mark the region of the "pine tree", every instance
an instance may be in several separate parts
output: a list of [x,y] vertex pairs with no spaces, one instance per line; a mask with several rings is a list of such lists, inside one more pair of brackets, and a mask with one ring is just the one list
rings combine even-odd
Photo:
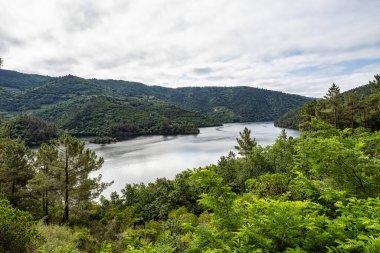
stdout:
[[58,159],[58,153],[57,146],[53,144],[42,144],[39,149],[36,155],[36,170],[37,172],[34,178],[29,181],[29,184],[33,190],[41,194],[42,198],[42,211],[46,221],[48,224],[50,220],[49,207],[50,203],[54,196],[56,196],[60,186],[59,176],[59,172],[56,167],[56,163]]
[[237,149],[239,154],[245,157],[249,155],[252,151],[252,149],[256,147],[257,145],[255,138],[251,139],[251,130],[245,127],[243,131],[244,132],[239,132],[240,138],[236,138],[238,145],[234,147]]
[[67,222],[69,219],[69,211],[71,205],[87,202],[99,196],[100,194],[111,183],[100,183],[101,175],[90,179],[89,174],[100,169],[103,163],[103,158],[98,158],[95,153],[96,152],[84,148],[84,142],[67,134],[65,134],[57,140],[58,158],[56,165],[61,173],[61,191],[64,198],[64,207],[63,222]]
[[350,127],[353,129],[355,126],[355,120],[359,110],[359,96],[354,92],[349,92],[346,96],[346,106],[347,110],[346,111],[348,119],[348,120],[350,123]]
[[299,130],[303,132],[312,130],[311,126],[311,122],[314,117],[318,117],[320,107],[317,101],[312,101],[305,103],[305,105],[300,109],[299,116]]
[[30,150],[26,147],[24,142],[23,142],[18,139],[13,140],[8,138],[2,138],[0,141],[0,195],[7,197],[14,206],[19,207],[22,203],[21,199],[25,192],[28,180],[32,178],[34,173],[32,166],[32,154]]
[[340,91],[340,89],[334,82],[330,88],[329,88],[327,93],[324,97],[327,101],[332,111],[333,115],[333,120],[335,128],[339,127],[338,126],[338,116],[339,110],[341,106],[342,98]]

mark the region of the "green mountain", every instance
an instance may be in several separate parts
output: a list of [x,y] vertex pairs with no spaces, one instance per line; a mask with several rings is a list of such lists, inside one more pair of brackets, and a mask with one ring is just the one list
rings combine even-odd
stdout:
[[219,125],[220,123],[198,113],[187,111],[169,103],[155,99],[145,99],[130,97],[122,99],[105,96],[86,96],[60,102],[54,105],[38,111],[36,115],[49,122],[54,122],[61,129],[68,129],[73,135],[88,136],[113,136],[121,138],[136,135],[159,134],[195,134],[199,133],[198,127]]
[[280,92],[248,87],[189,87],[174,89],[160,97],[160,98],[174,103],[186,109],[200,112],[216,118],[220,119],[224,122],[237,122],[260,121],[272,121],[287,111],[303,104],[310,99],[301,96],[288,94]]
[[[250,87],[203,87],[171,88],[156,86],[149,86],[141,83],[115,80],[86,79],[70,75],[62,77],[53,77],[25,74],[7,70],[0,70],[0,112],[9,115],[16,115],[22,113],[36,115],[50,122],[56,123],[59,128],[69,130],[76,134],[102,135],[107,134],[116,135],[128,135],[131,131],[135,134],[159,134],[194,133],[194,127],[212,126],[227,122],[270,121],[274,120],[286,112],[302,105],[311,99],[306,97]],[[116,134],[112,129],[117,125],[128,128]]]
[[371,95],[374,91],[372,85],[370,84],[366,84],[352,89],[345,92],[343,92],[343,94],[352,93],[352,92],[355,93],[360,96],[367,96]]
[[140,83],[112,80],[90,80],[95,84],[106,87],[108,92],[121,96],[149,97],[153,96],[162,100],[173,103],[187,110],[203,113],[220,120],[223,122],[237,122],[260,121],[272,121],[291,109],[302,105],[311,99],[306,97],[274,91],[249,87],[189,87],[172,89],[158,86],[148,86]]
[[41,84],[53,78],[52,77],[32,74],[25,74],[14,71],[6,70],[0,70],[0,83],[2,88],[5,88],[19,90],[23,90],[28,89],[39,86]]

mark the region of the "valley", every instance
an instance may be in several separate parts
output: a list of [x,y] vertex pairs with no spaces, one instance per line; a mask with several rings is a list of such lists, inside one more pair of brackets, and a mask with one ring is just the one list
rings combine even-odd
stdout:
[[120,140],[133,136],[146,135],[158,135],[195,134],[199,132],[198,127],[217,126],[223,123],[244,122],[273,121],[288,111],[299,107],[312,99],[305,97],[280,92],[248,87],[193,87],[172,89],[158,86],[150,86],[139,83],[115,80],[84,79],[70,75],[62,77],[52,77],[27,74],[5,70],[0,70],[0,112],[5,119],[27,115],[32,116],[31,120],[24,118],[23,123],[17,124],[19,130],[15,135],[30,135],[23,132],[22,127],[28,132],[26,125],[33,124],[35,117],[54,125],[57,129],[57,133],[61,131],[67,131],[76,136],[89,136],[114,137]]

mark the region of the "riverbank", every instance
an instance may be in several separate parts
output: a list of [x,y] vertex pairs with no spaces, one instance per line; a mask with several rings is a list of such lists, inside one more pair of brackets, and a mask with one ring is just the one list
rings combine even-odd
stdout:
[[[98,156],[103,157],[105,161],[103,166],[99,173],[103,174],[103,181],[107,182],[113,180],[114,184],[103,193],[107,196],[113,191],[120,191],[127,183],[154,182],[158,177],[174,178],[176,174],[184,170],[216,163],[222,155],[227,155],[229,151],[233,151],[236,144],[236,139],[244,127],[248,127],[259,144],[265,146],[273,143],[280,133],[282,129],[274,126],[272,122],[256,122],[254,123],[230,123],[217,127],[212,127],[200,128],[200,134],[194,135],[160,136],[162,135],[150,136],[142,136],[108,145],[91,144],[87,142],[86,146],[96,152]],[[295,130],[287,130],[289,136],[297,137],[300,133]]]

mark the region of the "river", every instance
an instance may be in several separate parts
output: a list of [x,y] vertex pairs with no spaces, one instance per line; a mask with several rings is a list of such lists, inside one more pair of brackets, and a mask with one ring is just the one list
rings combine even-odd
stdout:
[[[103,176],[102,181],[107,182],[114,181],[114,184],[105,190],[102,194],[108,197],[112,191],[120,191],[127,183],[154,182],[156,178],[164,177],[172,179],[180,172],[189,168],[196,168],[216,163],[222,155],[227,155],[229,151],[233,151],[236,144],[236,139],[241,131],[246,127],[252,131],[251,136],[255,138],[259,145],[264,145],[273,144],[275,140],[281,132],[282,128],[274,127],[273,122],[256,122],[254,123],[232,123],[217,127],[201,128],[199,135],[159,136],[142,136],[112,144],[103,145],[88,143],[85,145],[94,151],[100,156],[104,158],[104,163],[102,167],[99,171]],[[288,136],[298,137],[299,132],[295,130],[286,129]]]

